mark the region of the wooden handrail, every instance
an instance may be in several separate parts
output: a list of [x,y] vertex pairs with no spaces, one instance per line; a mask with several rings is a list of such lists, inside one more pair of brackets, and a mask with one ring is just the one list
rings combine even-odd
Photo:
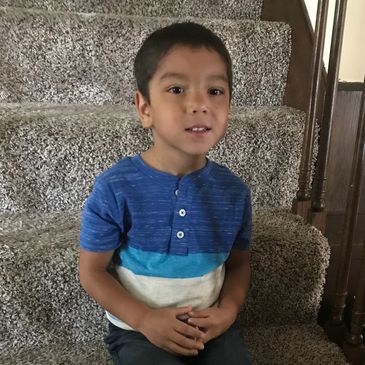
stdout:
[[342,43],[345,19],[347,0],[336,0],[335,13],[333,27],[328,74],[327,84],[324,108],[323,119],[321,125],[319,149],[317,164],[312,186],[311,203],[311,209],[308,216],[309,222],[324,232],[325,228],[326,215],[325,210],[325,200],[327,173],[332,126],[335,101],[337,93],[339,65],[340,63]]

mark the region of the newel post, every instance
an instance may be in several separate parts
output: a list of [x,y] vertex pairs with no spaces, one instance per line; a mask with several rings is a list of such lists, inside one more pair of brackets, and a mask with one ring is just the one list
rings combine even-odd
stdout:
[[[355,302],[352,315],[352,319],[349,332],[347,332],[345,341],[343,347],[347,359],[353,364],[358,365],[365,364],[365,347],[363,344],[363,338],[362,334],[365,324],[365,236],[364,238],[361,264],[358,279],[358,283],[355,298]],[[361,195],[361,180],[365,163],[365,79],[364,79],[357,135],[354,155],[352,176],[349,196],[350,200],[349,209],[349,221],[346,220],[346,231],[348,235],[347,246],[352,243],[353,233],[355,229]],[[349,274],[349,263],[347,263],[340,269],[344,270],[339,274],[338,283],[338,291],[335,298],[333,312],[331,319],[338,320],[342,317],[342,296],[345,292],[347,284],[345,281]],[[351,256],[351,246],[346,248],[346,255]],[[365,191],[362,191],[363,197]],[[349,255],[347,251],[350,251]]]

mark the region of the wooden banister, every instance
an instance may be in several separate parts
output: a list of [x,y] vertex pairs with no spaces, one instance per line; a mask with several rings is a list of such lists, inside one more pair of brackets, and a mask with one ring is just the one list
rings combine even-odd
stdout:
[[308,211],[310,207],[310,191],[311,189],[310,184],[312,168],[313,152],[315,128],[317,117],[317,106],[319,98],[319,91],[322,75],[323,55],[328,9],[328,4],[329,0],[319,0],[318,2],[315,32],[315,38],[313,48],[313,55],[311,69],[311,82],[309,103],[304,133],[299,179],[299,191],[298,189],[296,200],[293,205],[293,212],[307,218]]
[[[361,187],[361,181],[365,159],[365,123],[364,119],[365,109],[365,81],[364,79],[362,94],[359,121],[357,130],[355,146],[351,172],[350,184],[347,199],[343,240],[341,247],[341,259],[336,280],[336,291],[333,300],[329,322],[325,326],[328,337],[340,346],[344,343],[346,330],[343,322],[343,313],[345,306],[347,294],[347,289],[349,276],[354,235],[360,203]],[[360,276],[358,292],[356,299],[355,311],[360,314],[363,309],[365,288],[365,265],[364,263],[362,275]],[[348,343],[350,346],[356,344],[358,340],[357,333],[358,330],[356,326],[361,319],[359,314],[355,319],[355,323],[352,329],[354,333],[348,337]]]
[[338,83],[338,76],[345,20],[347,0],[336,0],[335,13],[333,27],[327,83],[323,119],[321,126],[318,158],[312,186],[311,203],[311,208],[308,215],[308,221],[323,232],[325,231],[326,214],[325,209],[325,200],[327,173],[329,150],[331,138],[332,122]]
[[365,236],[364,239],[364,245],[360,270],[358,287],[357,289],[355,303],[353,310],[351,323],[350,328],[350,333],[346,333],[346,339],[343,345],[343,349],[347,359],[351,364],[357,365],[361,365],[365,364],[365,347],[363,343],[364,339],[362,333],[365,327]]

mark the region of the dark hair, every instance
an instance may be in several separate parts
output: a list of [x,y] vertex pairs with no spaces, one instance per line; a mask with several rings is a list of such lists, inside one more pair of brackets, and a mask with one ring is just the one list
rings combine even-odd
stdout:
[[134,65],[134,73],[138,89],[149,103],[150,102],[149,87],[149,83],[157,69],[160,61],[168,52],[172,47],[178,45],[189,46],[193,48],[197,48],[204,47],[215,51],[219,54],[226,66],[229,86],[230,100],[232,95],[232,63],[229,53],[221,39],[210,30],[203,26],[192,22],[184,22],[182,23],[175,23],[155,31],[144,41],[135,58]]

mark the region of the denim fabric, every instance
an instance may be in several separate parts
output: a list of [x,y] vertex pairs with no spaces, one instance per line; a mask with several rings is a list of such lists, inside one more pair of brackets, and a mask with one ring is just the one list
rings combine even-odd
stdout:
[[110,331],[109,335],[105,338],[105,342],[112,357],[115,365],[252,365],[250,357],[244,345],[243,338],[241,331],[235,322],[225,333],[207,343],[204,350],[199,352],[196,357],[175,356],[155,346],[149,342],[147,338],[138,332],[126,330],[117,327],[110,323],[109,326]]

